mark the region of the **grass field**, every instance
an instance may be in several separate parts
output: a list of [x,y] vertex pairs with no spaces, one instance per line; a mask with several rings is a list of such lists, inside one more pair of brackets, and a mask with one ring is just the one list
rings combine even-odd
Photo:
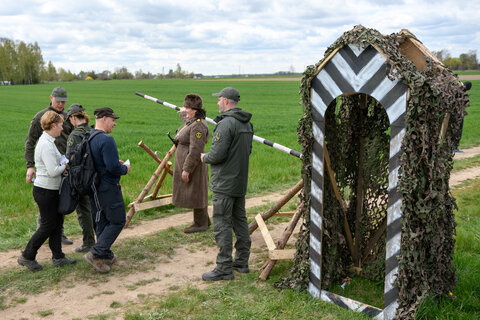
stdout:
[[[0,251],[23,247],[34,230],[37,208],[31,193],[31,186],[25,183],[24,143],[30,121],[35,113],[48,106],[50,93],[53,87],[61,85],[67,89],[69,96],[67,106],[73,103],[81,103],[91,115],[96,107],[111,106],[121,117],[112,135],[116,140],[121,160],[131,159],[132,173],[122,178],[123,191],[126,203],[132,202],[140,192],[158,165],[137,145],[140,140],[161,153],[167,152],[172,145],[165,133],[175,131],[180,124],[176,111],[134,95],[138,91],[180,106],[186,93],[196,92],[203,97],[208,117],[213,118],[218,114],[216,99],[210,95],[226,86],[235,86],[242,95],[240,106],[253,114],[252,122],[257,135],[301,152],[296,135],[297,123],[302,114],[302,108],[299,104],[299,81],[153,80],[125,80],[121,81],[91,81],[23,86],[0,87],[0,108],[3,114],[2,123],[0,163],[2,191],[0,191]],[[132,309],[127,319],[144,319],[155,318],[153,313],[188,314],[194,308],[201,311],[199,318],[207,318],[212,309],[219,314],[217,318],[234,313],[239,315],[238,319],[249,318],[247,306],[238,302],[245,296],[260,303],[260,309],[254,310],[263,320],[274,314],[278,317],[311,318],[307,313],[296,309],[281,309],[282,304],[300,303],[307,310],[318,310],[312,313],[318,318],[364,319],[359,315],[334,311],[338,309],[311,298],[306,294],[274,291],[269,287],[256,291],[246,284],[253,282],[257,275],[249,275],[238,282],[213,287],[204,292],[188,289],[147,303],[149,311]],[[455,300],[444,300],[438,305],[432,301],[426,301],[419,312],[420,319],[468,319],[479,318],[480,256],[478,232],[480,220],[478,200],[480,186],[477,180],[454,192],[459,205],[456,249],[454,259],[458,271],[459,283],[454,292]],[[255,142],[250,165],[248,196],[289,188],[300,180],[301,160]],[[150,249],[167,255],[173,244],[181,245],[179,229],[162,233],[151,239],[142,239],[142,247],[131,251],[135,241],[122,243],[119,253],[132,261],[132,268],[122,272],[134,272],[138,255],[147,256]],[[471,106],[465,119],[461,148],[480,145],[480,81],[472,81]],[[29,287],[31,283],[42,286],[42,276],[9,271],[0,273],[0,292],[14,283],[22,290],[43,290]],[[133,220],[154,219],[180,210],[171,206],[138,212]],[[66,234],[81,234],[76,218],[73,213],[65,219]],[[61,272],[47,269],[47,281],[62,281],[72,270],[65,269]],[[288,273],[288,262],[275,270],[269,283]],[[82,264],[74,267],[80,279],[87,276],[86,266]],[[168,179],[160,193],[170,193],[172,179]],[[468,161],[458,165],[468,167],[477,164]],[[231,297],[229,303],[219,301],[219,297]],[[199,237],[198,242],[210,241]],[[238,291],[240,287],[246,287],[245,291]],[[381,304],[376,299],[371,304]],[[275,313],[272,306],[280,310]]]

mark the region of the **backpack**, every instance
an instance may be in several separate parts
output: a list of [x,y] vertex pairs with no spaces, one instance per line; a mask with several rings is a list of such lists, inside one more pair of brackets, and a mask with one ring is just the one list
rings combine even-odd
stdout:
[[75,148],[69,159],[69,168],[68,176],[71,188],[72,195],[91,195],[96,193],[96,187],[100,181],[100,176],[96,170],[92,156],[89,142],[98,134],[103,131],[95,131],[92,133],[87,133],[83,139]]

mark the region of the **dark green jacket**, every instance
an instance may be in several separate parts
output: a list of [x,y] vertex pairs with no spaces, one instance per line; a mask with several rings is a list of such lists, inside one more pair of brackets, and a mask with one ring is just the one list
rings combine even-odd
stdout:
[[[24,156],[26,161],[26,168],[34,167],[34,153],[36,144],[43,132],[41,127],[40,120],[44,113],[50,110],[58,113],[63,115],[64,119],[66,119],[66,111],[59,112],[51,107],[51,103],[48,108],[42,110],[35,115],[31,122],[28,134],[25,143],[25,152]],[[57,148],[61,154],[65,154],[66,148],[67,139],[73,128],[69,121],[65,121],[64,120],[63,126],[63,130],[60,136],[55,139],[55,144]]]
[[67,140],[67,146],[65,156],[69,159],[75,148],[83,139],[87,133],[91,131],[93,129],[85,123],[79,125],[73,129]]
[[249,121],[253,115],[239,108],[235,108],[226,111],[214,119],[217,123],[214,129],[210,152],[206,153],[204,157],[204,162],[211,164],[211,171],[210,188],[212,191],[234,197],[240,197],[245,196],[247,188],[249,159],[252,148],[253,126]]

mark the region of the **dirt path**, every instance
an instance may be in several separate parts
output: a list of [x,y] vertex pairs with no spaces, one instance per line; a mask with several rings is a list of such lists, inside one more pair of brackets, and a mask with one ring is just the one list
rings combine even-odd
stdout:
[[[0,310],[0,319],[86,319],[90,316],[110,313],[109,319],[123,319],[123,314],[121,308],[117,309],[111,307],[112,302],[117,302],[123,305],[127,303],[142,303],[141,296],[159,296],[169,293],[173,286],[182,288],[189,285],[201,288],[207,285],[199,278],[202,273],[210,270],[214,264],[217,248],[211,247],[193,252],[183,247],[177,248],[173,259],[167,263],[160,263],[153,271],[136,273],[120,277],[111,277],[108,281],[100,285],[78,282],[72,283],[62,282],[54,289],[41,294],[28,296],[26,302],[4,310]],[[122,232],[119,239],[123,239],[135,236],[143,236],[166,229],[172,226],[180,226],[192,222],[192,212],[187,212],[151,221],[146,221],[130,227]],[[462,181],[480,176],[480,166],[458,172],[452,174],[450,182],[452,186]],[[19,267],[16,262],[20,250],[14,250],[0,253],[0,269]],[[279,192],[269,195],[247,199],[246,206],[250,208],[279,200],[285,192]],[[253,232],[252,237],[252,248],[262,248],[261,252],[266,252],[266,247],[260,232]],[[50,253],[47,245],[43,245],[36,258],[42,263],[48,263],[50,259]],[[464,150],[464,153],[455,155],[455,159],[465,158],[480,154],[480,147]],[[278,239],[285,227],[286,223],[276,225],[271,232],[274,239]],[[73,238],[75,245],[63,247],[66,253],[73,252],[75,247],[80,244],[81,239],[77,236]],[[39,316],[38,311],[51,310],[53,314],[45,317]],[[120,259],[116,268],[120,268],[125,262]],[[251,262],[256,257],[252,254]],[[138,285],[140,281],[147,284]],[[235,276],[243,276],[236,273]],[[290,243],[295,241],[291,238]]]

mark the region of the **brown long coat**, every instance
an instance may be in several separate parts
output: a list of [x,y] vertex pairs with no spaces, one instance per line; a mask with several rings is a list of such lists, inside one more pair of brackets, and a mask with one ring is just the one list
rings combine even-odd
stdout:
[[[201,162],[200,155],[204,150],[209,137],[209,130],[205,120],[193,119],[183,124],[177,131],[175,141],[178,142],[174,163],[173,188],[173,192],[172,203],[176,206],[184,208],[206,208],[208,205],[208,169],[206,164]],[[188,184],[181,179],[182,171],[190,172]]]

